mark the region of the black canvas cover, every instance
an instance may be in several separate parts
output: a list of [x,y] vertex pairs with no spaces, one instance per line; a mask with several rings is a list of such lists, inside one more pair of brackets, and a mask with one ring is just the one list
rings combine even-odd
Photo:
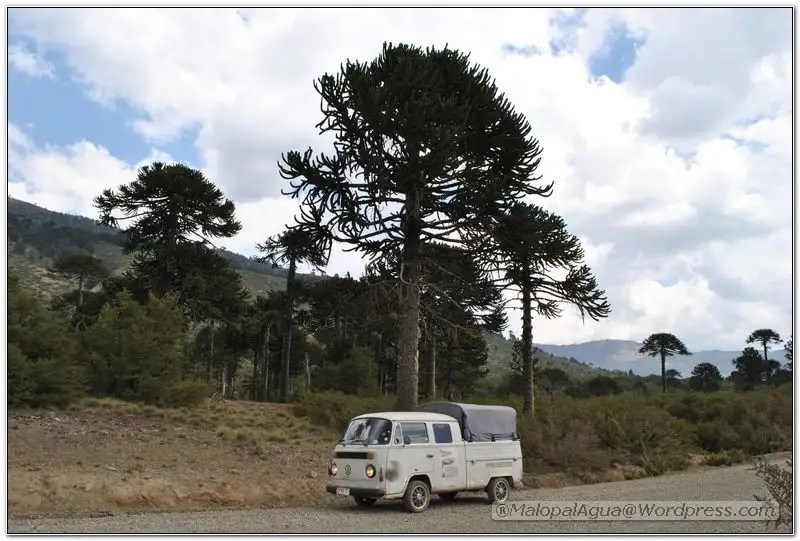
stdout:
[[517,439],[516,418],[516,412],[513,408],[506,406],[482,405],[468,404],[449,402],[432,402],[422,405],[419,409],[423,411],[445,414],[454,418],[459,422],[462,433],[462,438],[466,441],[487,441],[508,440]]

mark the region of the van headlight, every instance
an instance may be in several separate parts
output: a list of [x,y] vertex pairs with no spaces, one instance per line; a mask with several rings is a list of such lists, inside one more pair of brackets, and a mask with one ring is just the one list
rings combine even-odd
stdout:
[[338,468],[335,462],[332,462],[329,467],[329,474],[333,476],[334,476],[337,474],[338,470]]
[[374,477],[376,473],[376,469],[375,468],[372,464],[368,464],[366,467],[365,471],[366,475],[369,479]]

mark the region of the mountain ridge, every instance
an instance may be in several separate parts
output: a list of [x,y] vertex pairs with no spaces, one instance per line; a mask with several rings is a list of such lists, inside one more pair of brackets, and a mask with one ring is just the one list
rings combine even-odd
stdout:
[[[603,339],[573,344],[534,344],[539,348],[548,353],[568,358],[574,358],[591,366],[603,368],[607,370],[631,371],[635,374],[643,376],[660,373],[660,358],[637,353],[642,343],[630,340],[610,339]],[[742,351],[714,349],[693,352],[688,356],[678,355],[666,358],[666,369],[676,369],[685,377],[689,376],[693,367],[702,362],[709,362],[717,366],[723,376],[727,376],[733,369],[732,360],[740,355]],[[782,353],[776,352],[775,359],[783,362]]]

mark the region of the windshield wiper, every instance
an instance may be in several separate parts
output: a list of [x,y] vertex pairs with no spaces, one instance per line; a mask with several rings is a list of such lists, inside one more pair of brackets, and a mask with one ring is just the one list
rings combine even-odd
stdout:
[[353,444],[360,443],[364,445],[364,446],[368,446],[368,441],[363,439],[359,439],[348,440],[350,441],[347,443]]

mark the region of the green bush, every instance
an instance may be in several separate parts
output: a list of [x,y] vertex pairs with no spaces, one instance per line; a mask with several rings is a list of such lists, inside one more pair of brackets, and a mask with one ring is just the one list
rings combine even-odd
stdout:
[[170,386],[179,381],[183,376],[185,367],[184,344],[184,321],[181,313],[171,301],[151,297],[145,306],[127,298],[121,298],[115,303],[104,307],[96,323],[85,332],[85,345],[89,360],[88,372],[93,390],[99,396],[111,396],[125,400],[153,404],[163,403],[168,398]]
[[10,280],[8,303],[8,357],[7,374],[8,388],[7,403],[12,407],[44,407],[49,406],[64,407],[80,398],[84,390],[81,368],[74,362],[75,352],[74,342],[63,324],[54,313],[42,306],[35,298],[20,290],[16,282]]
[[376,395],[379,391],[376,374],[377,368],[374,361],[374,355],[370,347],[355,346],[339,364],[329,363],[316,369],[312,379],[312,388],[317,391],[330,391],[335,390],[354,395]]
[[747,456],[741,449],[728,449],[707,455],[705,459],[706,464],[714,466],[723,466],[721,465],[729,466],[733,464],[744,462],[747,458]]
[[391,411],[393,407],[394,397],[383,395],[364,396],[348,395],[340,392],[326,391],[327,392],[308,393],[301,395],[298,402],[294,406],[294,410],[297,415],[308,417],[315,424],[341,430],[345,428],[348,421],[354,417],[365,413],[387,411]]
[[591,473],[607,472],[615,463],[640,467],[643,473],[650,475],[687,468],[689,453],[703,451],[713,453],[711,461],[737,462],[747,456],[791,449],[792,408],[791,388],[762,388],[745,394],[725,390],[714,394],[683,391],[645,395],[633,392],[594,398],[574,398],[562,395],[536,397],[535,420],[521,417],[521,402],[518,398],[487,400],[492,403],[512,405],[520,413],[519,422],[525,469],[529,472],[564,472],[588,479]]
[[163,400],[163,405],[167,407],[177,408],[184,407],[193,407],[201,404],[214,392],[211,386],[208,382],[195,380],[188,380],[186,381],[179,381],[170,383],[166,388]]

